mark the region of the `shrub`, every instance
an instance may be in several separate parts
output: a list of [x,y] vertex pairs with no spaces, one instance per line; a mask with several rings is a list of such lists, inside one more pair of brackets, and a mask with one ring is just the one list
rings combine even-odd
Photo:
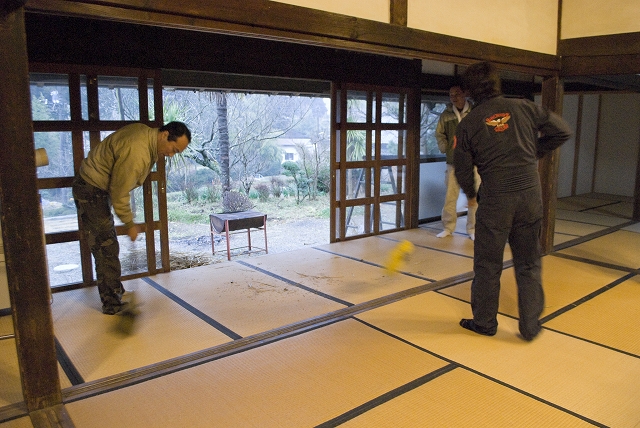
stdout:
[[232,191],[228,191],[223,194],[222,199],[222,204],[223,212],[227,213],[245,211],[253,208],[254,206],[247,196],[241,193]]
[[272,177],[271,178],[271,192],[275,198],[280,198],[282,191],[283,187],[287,184],[280,177],[274,176]]
[[270,191],[269,186],[263,183],[259,183],[254,186],[254,188],[258,194],[258,197],[261,202],[267,202],[269,198]]
[[196,188],[194,184],[192,183],[188,183],[184,185],[183,193],[186,200],[189,204],[198,199],[198,193]]
[[206,202],[218,202],[220,199],[222,194],[221,185],[216,183],[213,180],[210,185],[205,188],[204,194],[204,198]]

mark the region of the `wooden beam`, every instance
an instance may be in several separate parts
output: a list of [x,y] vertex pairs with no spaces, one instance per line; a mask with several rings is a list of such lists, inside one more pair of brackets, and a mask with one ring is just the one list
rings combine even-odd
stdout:
[[[64,0],[27,0],[26,10],[51,15],[62,15],[123,22],[134,24],[232,35],[298,43],[415,59],[431,59],[469,64],[483,59],[500,64],[531,67],[540,71],[558,71],[560,64],[558,56],[518,49],[394,25],[266,0],[229,0],[212,5],[210,0],[187,0],[179,2],[171,0],[114,0],[103,2]],[[128,39],[126,44],[132,43],[134,39]],[[63,27],[68,31],[74,27]]]
[[[553,248],[557,199],[559,156],[559,148],[549,153],[539,160],[538,166],[542,190],[543,214],[541,237],[542,254],[548,254]],[[562,86],[557,76],[544,78],[542,86],[542,104],[546,107],[560,115],[562,114]]]
[[23,8],[9,12],[4,9],[0,19],[1,32],[0,45],[0,120],[3,125],[0,135],[0,215],[5,250],[6,266],[20,374],[25,402],[30,412],[62,403],[54,342],[53,327],[45,250],[43,224],[37,185],[27,57]]

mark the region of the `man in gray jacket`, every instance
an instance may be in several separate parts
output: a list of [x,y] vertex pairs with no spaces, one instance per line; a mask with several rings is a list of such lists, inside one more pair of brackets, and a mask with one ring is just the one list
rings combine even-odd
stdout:
[[456,132],[454,159],[456,177],[469,200],[470,205],[476,203],[476,191],[473,170],[475,165],[482,180],[478,193],[478,205],[474,254],[474,277],[471,287],[471,304],[473,319],[462,319],[459,325],[477,333],[490,336],[496,334],[498,324],[497,317],[504,248],[508,240],[512,252],[518,293],[519,331],[523,339],[531,341],[541,330],[539,319],[544,307],[544,298],[541,276],[541,253],[540,238],[543,213],[541,187],[537,162],[545,154],[557,148],[571,137],[573,131],[560,116],[526,99],[513,99],[502,96],[500,79],[496,68],[491,63],[481,62],[470,66],[463,74],[463,87],[475,101],[475,107],[459,125]]
[[[455,168],[453,164],[454,148],[453,144],[457,125],[471,110],[471,106],[459,84],[455,83],[449,90],[450,103],[441,114],[435,132],[439,150],[446,155],[445,185],[446,189],[445,199],[441,217],[444,230],[436,235],[439,239],[452,235],[455,230],[457,222],[457,204],[461,189],[455,176]],[[466,229],[470,240],[475,240],[475,218],[477,205],[469,205],[467,212],[467,220]],[[479,177],[477,177],[477,185],[479,185]]]
[[111,207],[125,226],[129,237],[134,242],[141,229],[135,224],[130,202],[130,191],[142,185],[160,156],[172,156],[185,150],[191,139],[191,134],[186,125],[180,122],[171,122],[158,129],[139,123],[127,125],[110,135],[93,148],[81,164],[72,187],[74,199],[81,221],[81,226],[95,260],[97,282],[103,313],[112,315],[121,311],[124,305],[121,299],[125,291],[121,282],[121,265],[119,259],[119,246]]

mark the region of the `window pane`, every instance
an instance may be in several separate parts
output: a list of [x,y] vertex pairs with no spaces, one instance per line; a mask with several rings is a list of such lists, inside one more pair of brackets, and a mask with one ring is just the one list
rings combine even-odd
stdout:
[[391,201],[380,204],[380,230],[386,230],[400,228],[404,226],[403,217],[404,201]]
[[403,192],[404,186],[404,166],[384,166],[381,168],[380,189],[380,196],[404,193]]
[[347,122],[365,123],[367,118],[367,92],[361,91],[347,91]]
[[346,208],[347,217],[346,232],[346,236],[353,236],[371,233],[372,229],[372,221],[373,205],[369,204],[355,206]]
[[438,148],[435,134],[437,123],[441,114],[446,107],[446,102],[437,100],[431,101],[427,100],[423,100],[421,104],[420,146],[420,153],[421,157],[444,157]]
[[[80,256],[80,249],[78,240],[70,242],[55,244],[50,244],[46,246],[46,254],[48,266],[48,270],[50,285],[52,287],[75,283],[82,283],[82,272]],[[99,298],[96,291],[96,299],[100,299]]]
[[137,77],[126,77],[98,76],[98,83],[99,113],[100,120],[119,120],[135,121],[140,120],[138,81]]
[[49,163],[48,165],[37,167],[37,178],[66,177],[74,175],[72,149],[72,140],[70,132],[34,132],[34,141],[35,149],[45,148]]
[[154,79],[149,79],[147,80],[148,102],[148,108],[149,120],[154,122],[155,118],[155,114],[154,91]]
[[347,130],[347,161],[360,161],[364,160],[367,153],[366,148],[366,141],[367,131],[361,130]]
[[83,120],[89,120],[88,109],[88,103],[87,98],[88,100],[87,89],[87,75],[80,75],[80,85],[81,107],[81,116]]
[[30,73],[30,87],[31,97],[32,119],[36,121],[61,120],[66,121],[70,120],[69,89],[68,76],[65,74]]
[[[406,107],[404,103],[405,96],[403,94],[389,93],[384,93],[382,96],[382,102],[381,123],[405,123]],[[402,105],[402,111],[400,108]]]
[[405,131],[393,131],[387,130],[381,132],[381,151],[382,159],[393,159],[404,158],[406,153],[406,144]]
[[[373,176],[371,168],[354,168],[346,170],[347,186],[347,192],[346,199],[354,199],[367,197],[371,197],[372,195]],[[368,182],[370,186],[367,186]]]
[[44,222],[44,229],[45,233],[49,233],[78,230],[77,213],[70,186],[65,188],[49,189],[43,189],[39,191],[43,216]]

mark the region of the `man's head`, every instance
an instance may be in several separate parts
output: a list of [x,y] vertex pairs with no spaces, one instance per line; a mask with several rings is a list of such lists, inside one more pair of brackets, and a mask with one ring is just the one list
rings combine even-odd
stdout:
[[462,111],[466,102],[466,95],[462,89],[460,85],[455,85],[450,88],[449,93],[450,101],[458,110]]
[[478,104],[490,98],[501,95],[501,81],[497,70],[494,65],[488,62],[480,62],[469,66],[462,75],[462,89],[468,92],[469,96]]
[[180,153],[186,149],[191,140],[191,132],[184,123],[175,121],[167,124],[160,128],[158,132],[158,141],[157,145],[158,149],[158,155],[171,157],[177,153]]

